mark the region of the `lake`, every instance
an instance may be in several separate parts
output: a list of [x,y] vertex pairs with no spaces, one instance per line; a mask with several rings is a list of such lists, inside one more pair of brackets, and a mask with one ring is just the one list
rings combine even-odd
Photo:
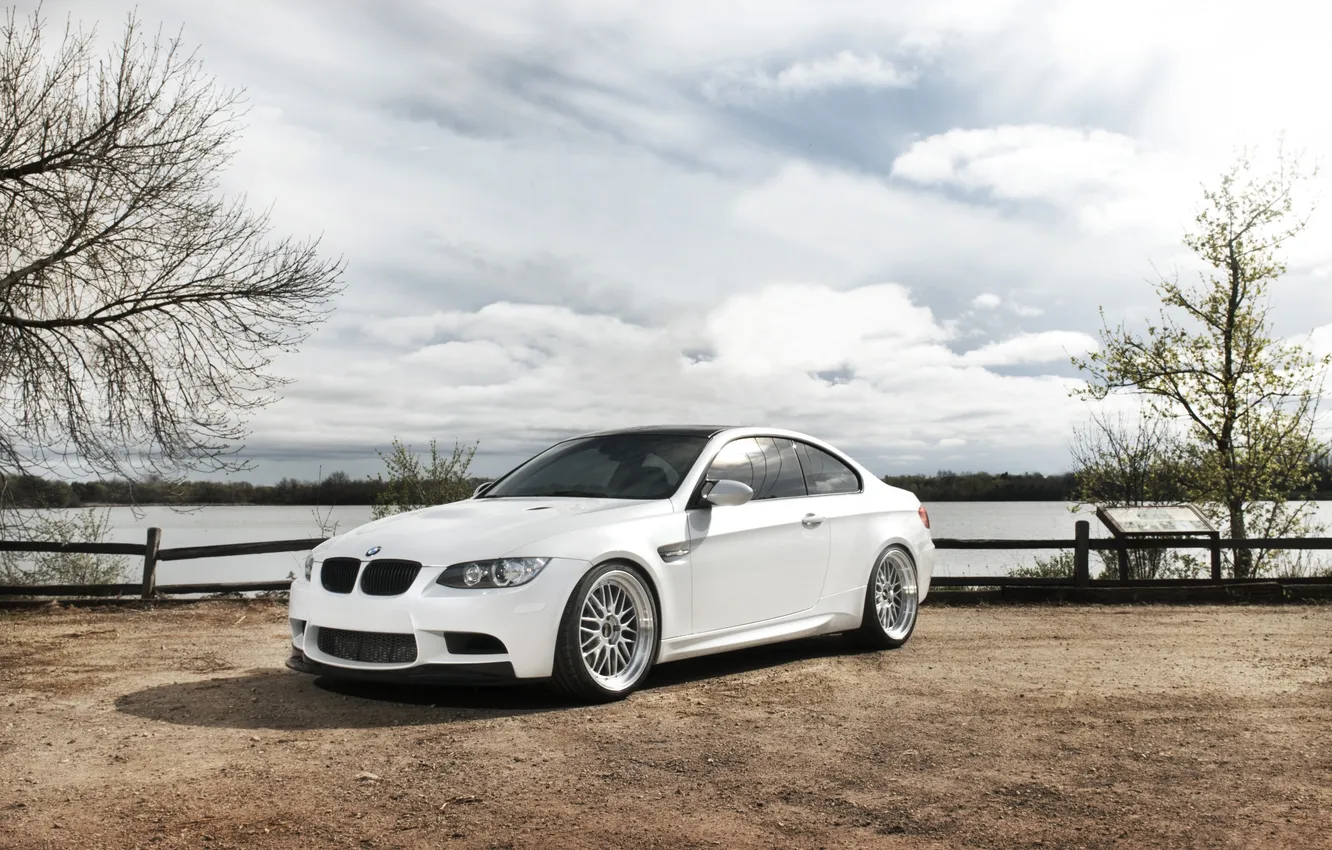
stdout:
[[[181,510],[151,505],[138,509],[111,507],[112,541],[141,544],[149,526],[163,528],[162,547],[173,547],[302,538],[321,536],[312,507],[264,506],[211,506]],[[1090,519],[1092,537],[1106,537],[1107,533],[1091,512],[1071,513],[1071,505],[1063,502],[927,502],[934,537],[965,538],[1073,538],[1075,519]],[[277,581],[301,569],[305,553],[274,554],[159,563],[158,584],[168,584],[213,581]],[[1030,565],[1036,555],[1054,553],[1023,550],[987,551],[938,550],[936,575],[1003,575],[1015,566]],[[331,509],[330,519],[342,533],[370,520],[370,506],[351,506]],[[1332,527],[1332,501],[1317,504],[1319,520]],[[140,563],[130,558],[131,576],[137,580]]]

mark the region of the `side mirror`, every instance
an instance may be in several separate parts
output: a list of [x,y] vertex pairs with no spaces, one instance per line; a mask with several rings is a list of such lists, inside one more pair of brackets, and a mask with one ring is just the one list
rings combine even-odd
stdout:
[[704,499],[712,505],[720,507],[743,505],[752,499],[754,492],[751,487],[741,482],[730,480],[721,480],[712,484],[704,494]]
[[476,498],[480,496],[489,489],[495,482],[491,481],[480,483],[477,487],[476,487],[473,494],[473,498]]

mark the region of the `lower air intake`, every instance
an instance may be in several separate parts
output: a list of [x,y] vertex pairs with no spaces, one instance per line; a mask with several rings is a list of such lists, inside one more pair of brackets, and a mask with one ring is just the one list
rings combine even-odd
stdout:
[[337,658],[368,663],[399,664],[413,663],[417,657],[417,647],[414,635],[406,634],[351,631],[321,627],[318,632],[318,649],[325,654]]
[[461,632],[445,632],[444,636],[449,653],[455,655],[475,655],[506,654],[508,651],[505,645],[497,638],[488,634]]

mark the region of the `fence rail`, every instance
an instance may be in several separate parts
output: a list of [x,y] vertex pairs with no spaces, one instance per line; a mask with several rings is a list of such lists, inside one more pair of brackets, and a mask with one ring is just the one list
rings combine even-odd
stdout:
[[[977,539],[935,538],[934,547],[945,550],[1073,550],[1075,568],[1071,578],[1038,578],[1007,576],[933,576],[931,586],[1023,589],[1154,588],[1278,588],[1282,586],[1332,586],[1332,578],[1223,579],[1220,553],[1224,550],[1332,550],[1332,538],[1287,538],[1233,539],[1167,537],[1129,540],[1108,538],[1091,539],[1089,522],[1078,520],[1073,539]],[[167,548],[160,548],[161,528],[149,528],[143,544],[115,543],[68,543],[0,541],[0,552],[94,554],[136,556],[143,559],[141,583],[97,584],[0,585],[0,596],[51,597],[121,597],[137,595],[146,600],[163,595],[280,591],[289,587],[289,581],[237,582],[210,582],[156,585],[156,566],[161,562],[265,554],[308,551],[329,538],[312,538]],[[1128,550],[1207,548],[1211,556],[1211,579],[1129,579],[1128,574]],[[1113,579],[1090,579],[1089,553],[1093,551],[1118,551],[1120,576]]]
[[173,561],[232,556],[295,552],[311,550],[329,538],[306,538],[289,540],[173,548],[159,550],[158,561]]

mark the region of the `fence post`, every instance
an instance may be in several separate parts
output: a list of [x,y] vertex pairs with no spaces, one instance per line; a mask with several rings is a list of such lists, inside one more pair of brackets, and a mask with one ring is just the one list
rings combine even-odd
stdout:
[[1091,568],[1087,563],[1091,548],[1087,545],[1091,538],[1091,522],[1080,520],[1074,523],[1074,585],[1082,589],[1091,584]]
[[1129,578],[1130,568],[1128,551],[1125,537],[1118,540],[1118,565],[1119,579],[1126,582]]
[[1074,573],[1074,584],[1078,587],[1088,587],[1090,578],[1089,573],[1089,522],[1085,520],[1077,520],[1075,524]]
[[1215,581],[1222,581],[1222,566],[1220,541],[1220,532],[1210,534],[1211,538],[1210,554],[1211,558],[1211,578]]
[[162,530],[156,527],[149,527],[147,531],[142,580],[142,599],[151,599],[155,592],[155,575]]

